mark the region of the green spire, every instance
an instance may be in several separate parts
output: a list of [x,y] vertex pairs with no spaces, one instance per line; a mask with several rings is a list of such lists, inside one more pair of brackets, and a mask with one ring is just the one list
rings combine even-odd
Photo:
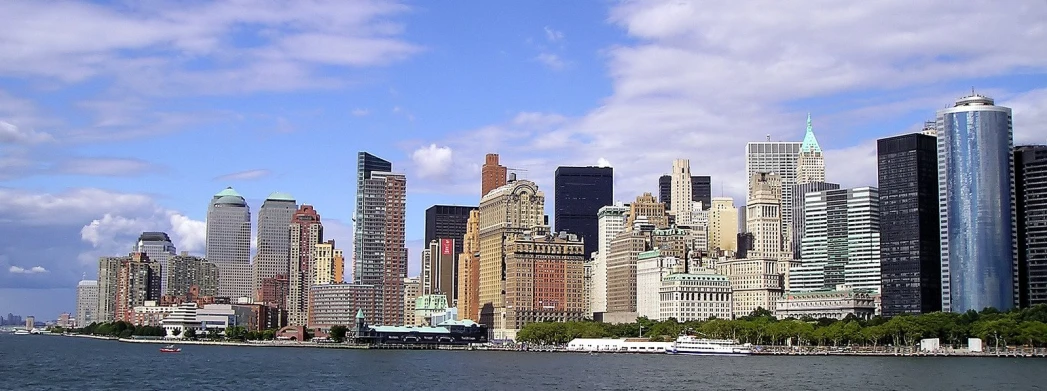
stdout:
[[821,153],[822,151],[818,143],[813,131],[812,122],[810,113],[808,113],[807,122],[806,133],[800,148],[800,153],[807,152],[814,152]]
[[356,317],[358,319],[363,319],[364,317],[364,315],[362,309],[358,309],[358,311]]

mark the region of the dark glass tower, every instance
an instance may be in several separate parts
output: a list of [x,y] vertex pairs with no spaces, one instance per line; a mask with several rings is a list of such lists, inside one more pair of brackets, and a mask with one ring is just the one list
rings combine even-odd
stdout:
[[1047,184],[1047,144],[1046,145],[1020,146],[1014,149],[1015,183],[1017,226],[1019,303],[1022,308],[1039,304],[1047,304],[1047,223]]
[[671,175],[663,175],[659,177],[658,192],[658,201],[666,205],[666,211],[670,210],[671,202]]
[[936,137],[916,133],[881,139],[877,143],[880,210],[881,282],[882,312],[885,317],[907,314],[927,313],[941,310],[941,272],[937,144]]
[[473,206],[434,205],[426,210],[424,242],[427,245],[434,240],[447,238],[454,239],[454,254],[459,254],[462,252],[463,240],[466,230],[469,212],[477,208]]
[[703,210],[708,210],[711,205],[711,176],[691,176],[692,197],[692,201],[697,202],[702,202]]
[[584,239],[585,256],[588,257],[598,249],[598,212],[601,207],[613,204],[613,169],[609,167],[558,167],[555,172],[555,192],[554,223],[556,231],[565,231],[577,234]]

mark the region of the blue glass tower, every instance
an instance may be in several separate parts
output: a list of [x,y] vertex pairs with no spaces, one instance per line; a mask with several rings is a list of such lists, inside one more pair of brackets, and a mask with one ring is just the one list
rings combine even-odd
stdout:
[[973,95],[959,99],[954,106],[937,112],[942,276],[942,311],[962,312],[990,307],[1006,310],[1014,307],[1016,249],[1013,195],[1013,165],[1011,109],[994,105],[993,99],[980,95]]

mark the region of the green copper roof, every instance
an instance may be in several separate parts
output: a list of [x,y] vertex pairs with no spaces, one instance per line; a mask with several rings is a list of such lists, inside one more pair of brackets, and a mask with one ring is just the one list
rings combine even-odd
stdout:
[[231,187],[228,187],[214,195],[216,196],[214,197],[232,196],[241,197],[242,199],[242,196]]
[[356,317],[358,319],[362,319],[364,318],[364,314],[362,310],[363,309],[358,309],[358,311]]
[[239,196],[235,196],[228,195],[218,198],[215,202],[215,204],[229,205],[246,206],[245,200]]
[[810,112],[807,118],[807,122],[806,133],[800,148],[800,152],[814,152],[821,153],[822,151],[818,143],[814,134],[811,119]]
[[274,192],[268,196],[266,200],[287,201],[295,201],[294,197],[288,193],[282,192]]

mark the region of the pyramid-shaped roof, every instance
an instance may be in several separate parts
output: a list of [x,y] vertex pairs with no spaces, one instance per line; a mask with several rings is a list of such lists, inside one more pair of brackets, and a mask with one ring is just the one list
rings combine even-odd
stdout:
[[814,134],[812,125],[811,116],[808,112],[806,132],[800,148],[800,153],[807,152],[814,152],[821,153],[822,151],[818,142]]

